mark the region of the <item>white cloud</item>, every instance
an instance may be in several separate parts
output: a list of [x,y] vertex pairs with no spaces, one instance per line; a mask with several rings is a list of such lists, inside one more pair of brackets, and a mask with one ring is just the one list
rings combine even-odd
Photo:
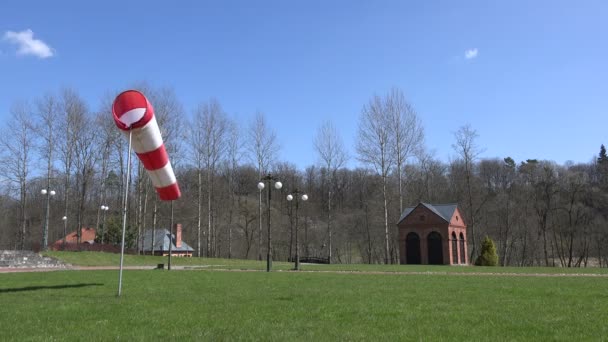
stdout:
[[51,47],[41,40],[33,38],[34,34],[32,30],[28,29],[20,32],[7,31],[4,35],[3,39],[17,46],[17,55],[30,55],[35,56],[39,58],[48,58],[53,56],[54,52]]
[[473,59],[477,57],[478,53],[478,49],[477,48],[473,48],[465,51],[465,59]]

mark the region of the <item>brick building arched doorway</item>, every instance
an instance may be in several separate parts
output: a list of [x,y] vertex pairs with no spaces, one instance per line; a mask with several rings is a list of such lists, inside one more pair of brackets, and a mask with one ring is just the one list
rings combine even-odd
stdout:
[[410,232],[406,237],[406,258],[407,264],[421,264],[420,243],[420,239],[419,235],[414,232]]
[[443,264],[444,260],[443,259],[443,251],[442,238],[440,233],[434,231],[429,233],[427,237],[428,260],[428,264],[432,264],[436,265]]

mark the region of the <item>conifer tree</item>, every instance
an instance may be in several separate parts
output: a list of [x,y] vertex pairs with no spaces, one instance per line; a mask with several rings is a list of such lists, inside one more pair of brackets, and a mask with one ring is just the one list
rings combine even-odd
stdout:
[[480,256],[476,260],[475,265],[480,266],[496,266],[498,263],[498,256],[496,250],[495,245],[492,239],[487,236],[483,240],[481,252]]
[[608,157],[605,146],[602,144],[600,148],[600,151],[599,156],[597,160],[599,164],[603,164],[607,162],[608,161]]

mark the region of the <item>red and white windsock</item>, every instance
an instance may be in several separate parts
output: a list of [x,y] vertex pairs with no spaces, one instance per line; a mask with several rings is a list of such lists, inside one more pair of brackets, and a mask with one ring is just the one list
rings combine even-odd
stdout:
[[115,100],[112,107],[113,118],[118,128],[128,137],[130,130],[132,135],[132,147],[147,171],[155,188],[161,200],[177,200],[181,195],[180,190],[167,153],[162,138],[159,128],[154,115],[154,111],[151,104],[141,92],[134,90],[128,90],[118,95]]

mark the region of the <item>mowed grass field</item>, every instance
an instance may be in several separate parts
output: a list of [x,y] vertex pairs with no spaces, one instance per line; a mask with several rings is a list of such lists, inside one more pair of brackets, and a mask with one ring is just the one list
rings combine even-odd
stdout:
[[[312,341],[335,340],[566,340],[600,340],[608,338],[608,277],[574,275],[555,277],[539,276],[428,274],[346,272],[251,272],[207,270],[124,270],[123,297],[116,298],[118,271],[61,271],[34,273],[0,273],[0,340],[125,340],[132,341],[155,340],[295,340]],[[279,264],[277,268],[290,268],[291,264]],[[476,269],[472,267],[453,267],[452,269]],[[425,272],[429,267],[420,267],[420,271]],[[195,262],[183,259],[179,263]],[[413,265],[406,270],[417,270]]]
[[[420,265],[344,264],[319,265],[315,264],[302,264],[301,268],[305,271],[333,271],[356,272],[394,272],[401,273],[405,272],[430,273],[508,273],[519,274],[523,273],[550,274],[608,274],[608,268],[570,268],[548,267],[497,267]],[[194,269],[220,269],[243,270],[266,270],[266,261],[235,259],[209,258],[175,258],[171,259],[173,265]],[[71,264],[81,266],[119,266],[120,254],[93,252],[46,252],[45,254]],[[161,263],[167,266],[167,257],[151,256],[125,255],[124,266],[146,266],[153,267]],[[273,261],[273,270],[283,271],[291,270],[295,267],[293,263]]]

